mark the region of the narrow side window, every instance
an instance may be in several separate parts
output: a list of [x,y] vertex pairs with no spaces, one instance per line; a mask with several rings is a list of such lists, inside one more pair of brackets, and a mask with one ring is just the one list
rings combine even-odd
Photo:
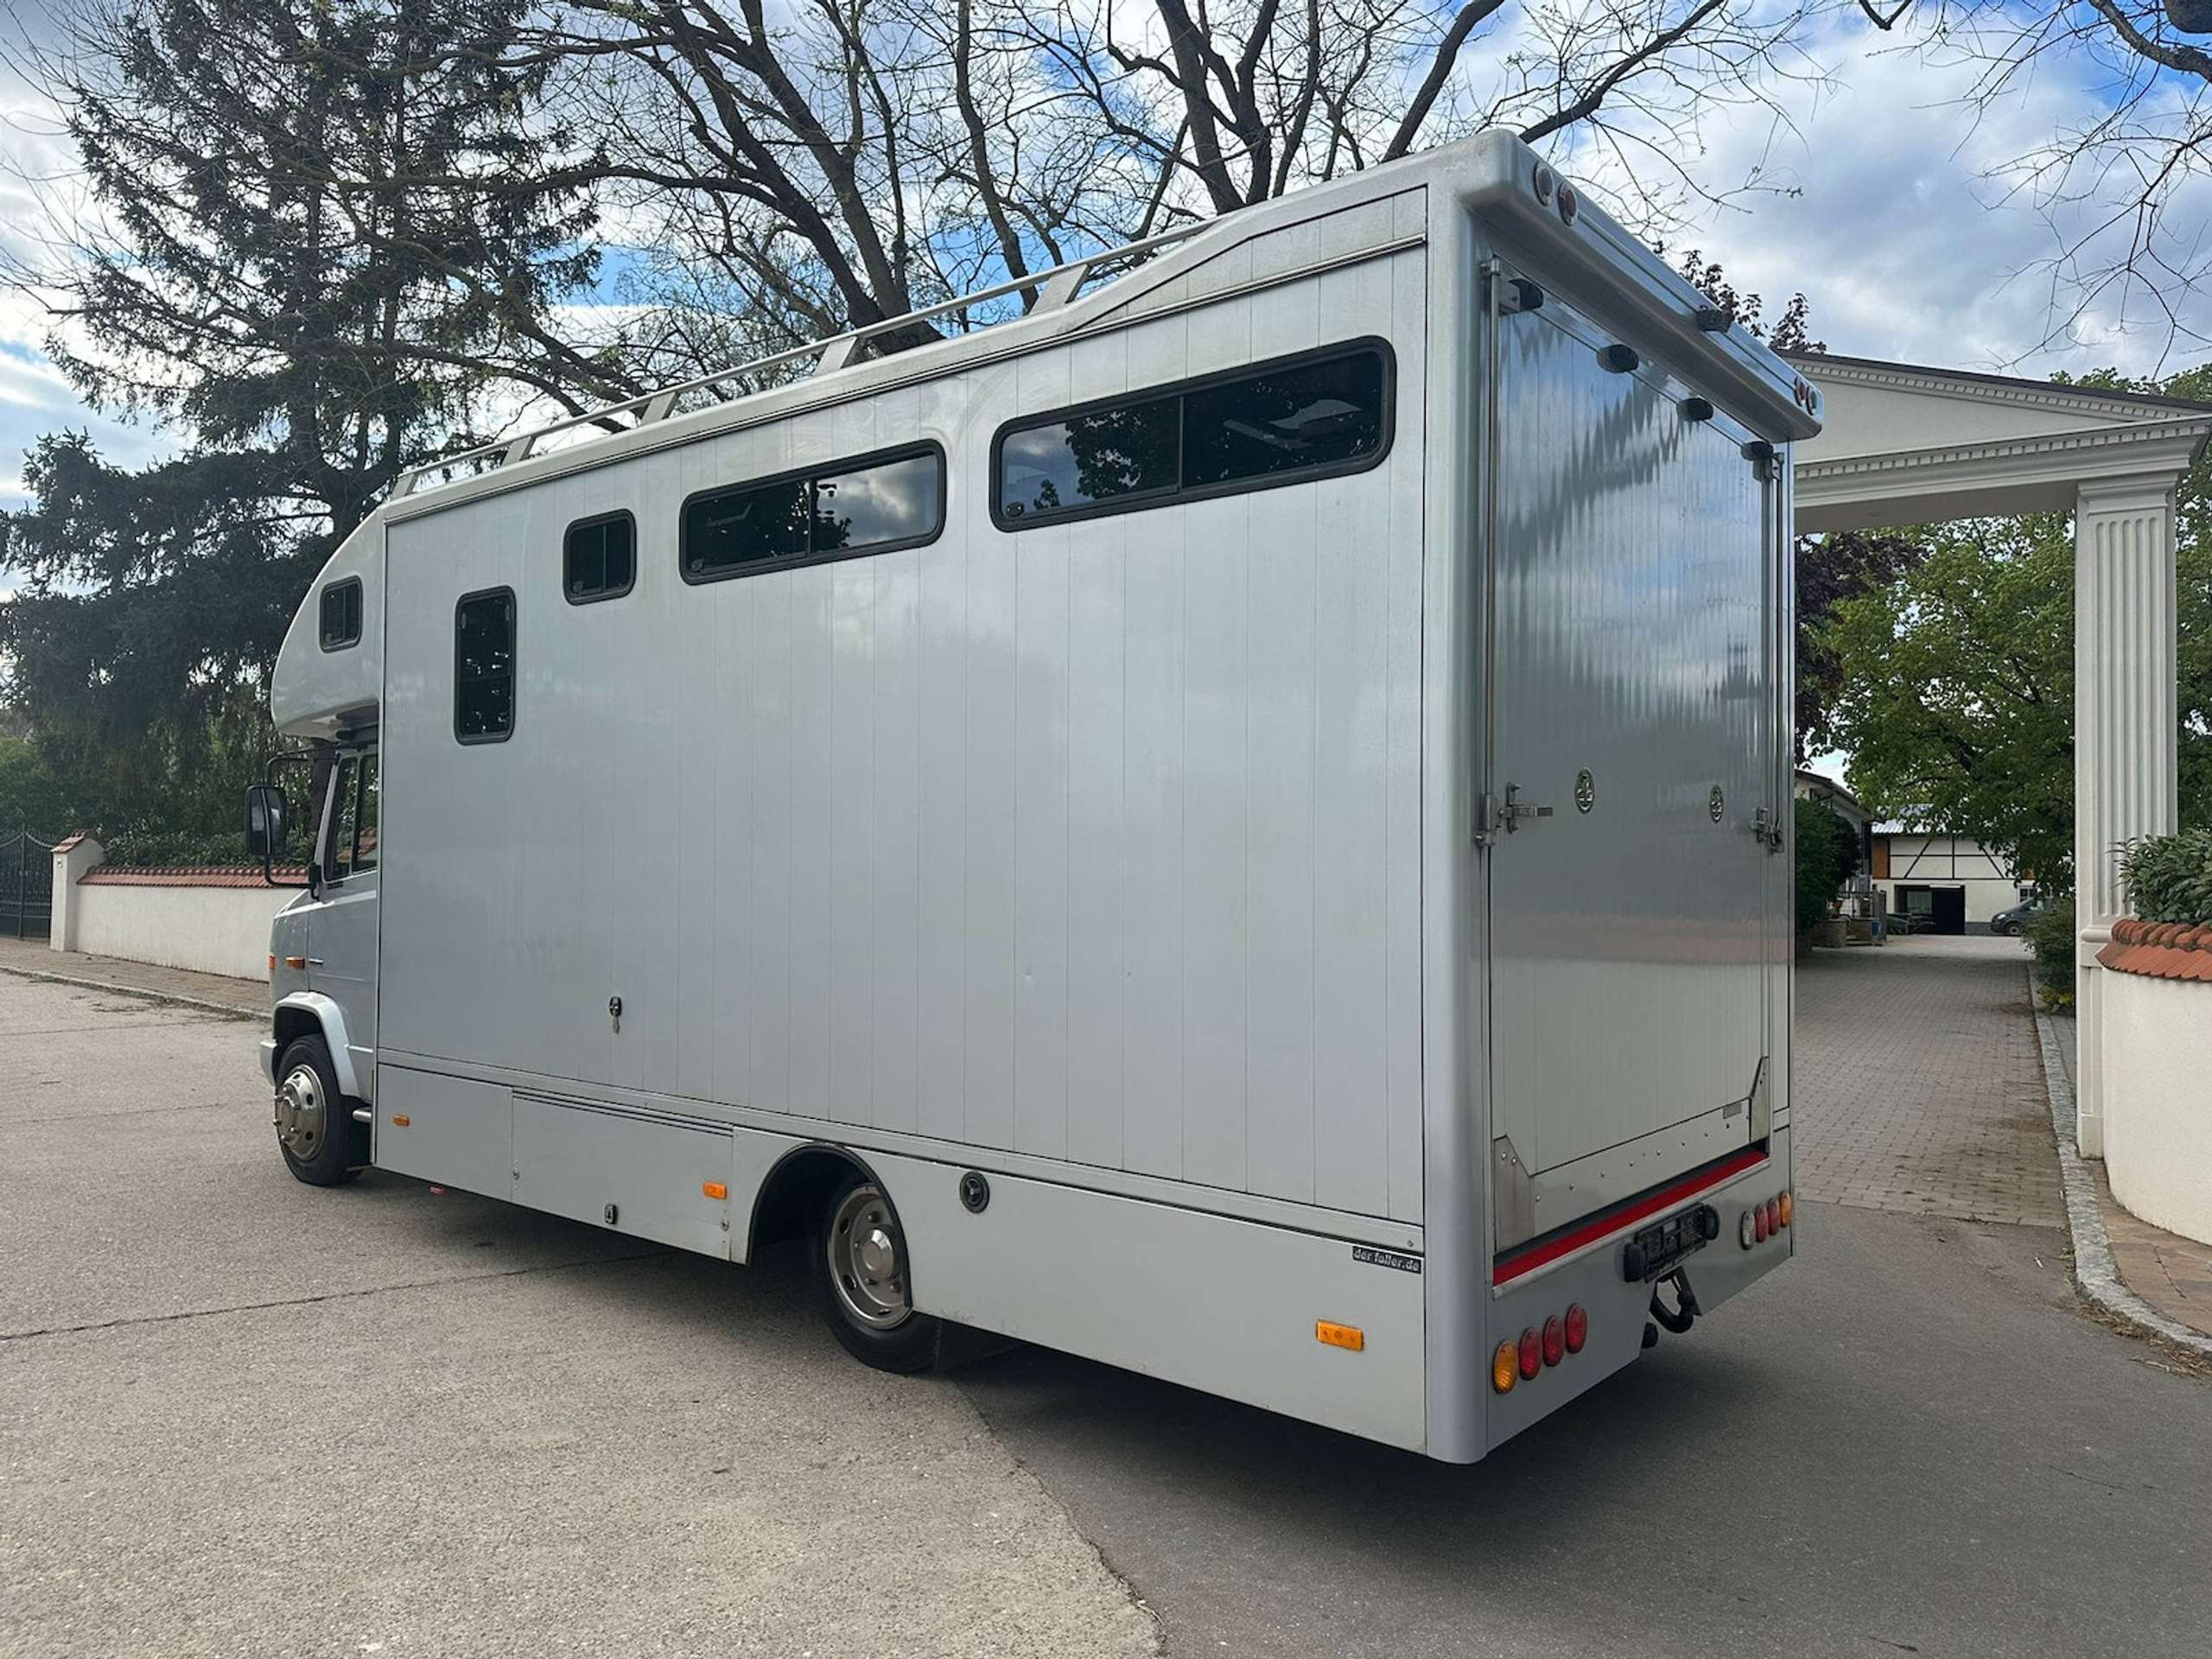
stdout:
[[512,733],[514,717],[516,609],[513,590],[503,588],[465,596],[456,604],[454,733],[463,744],[505,741]]
[[580,520],[568,526],[563,546],[563,592],[569,603],[580,604],[619,598],[632,590],[635,571],[635,523],[626,511]]
[[321,649],[327,652],[346,648],[359,642],[362,632],[363,587],[358,577],[329,583],[321,592],[319,614],[319,639]]

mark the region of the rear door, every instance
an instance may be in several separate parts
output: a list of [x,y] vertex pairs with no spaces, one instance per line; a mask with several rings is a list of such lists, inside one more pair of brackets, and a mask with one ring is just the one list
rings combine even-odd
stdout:
[[1749,1143],[1767,1039],[1768,833],[1774,823],[1773,589],[1765,480],[1741,448],[1748,435],[1652,369],[1606,358],[1612,338],[1551,295],[1539,308],[1499,318],[1496,338],[1492,602],[1488,669],[1487,850],[1494,1194],[1499,1249],[1540,1235]]

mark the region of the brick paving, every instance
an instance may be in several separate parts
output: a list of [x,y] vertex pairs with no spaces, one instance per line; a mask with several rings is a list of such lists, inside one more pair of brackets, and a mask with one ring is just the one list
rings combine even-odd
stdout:
[[266,982],[195,972],[70,951],[56,951],[42,939],[19,940],[0,936],[0,970],[55,977],[123,990],[137,990],[188,1000],[245,1014],[261,1014],[269,1007],[270,990]]
[[1798,963],[1793,1152],[1798,1191],[1802,1197],[1892,1212],[2063,1228],[2065,1213],[2027,988],[2025,950],[2014,939],[1922,936],[1877,946],[1816,950]]

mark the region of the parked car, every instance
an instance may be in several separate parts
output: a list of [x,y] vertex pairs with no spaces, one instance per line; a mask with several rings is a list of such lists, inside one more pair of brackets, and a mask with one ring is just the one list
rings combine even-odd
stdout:
[[2040,897],[2027,899],[1993,916],[1990,924],[1991,931],[1994,934],[2010,937],[2018,936],[2034,917],[2048,907],[2048,901]]

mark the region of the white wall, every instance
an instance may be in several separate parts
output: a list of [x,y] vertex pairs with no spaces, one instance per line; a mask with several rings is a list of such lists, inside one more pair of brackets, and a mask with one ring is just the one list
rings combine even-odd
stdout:
[[1878,843],[1886,842],[1889,851],[1889,874],[1876,884],[1884,890],[1892,913],[1904,908],[1896,892],[1899,886],[1961,887],[1964,891],[1965,918],[1968,925],[1986,924],[1995,914],[2020,903],[2020,884],[2006,873],[1999,861],[1971,838],[1917,833],[1878,832]]
[[2105,1076],[2105,1160],[2113,1193],[2126,1208],[2154,1225],[2212,1244],[2212,1096],[2204,1080],[2212,1076],[2212,982],[2167,979],[2116,970],[2101,974]]
[[296,889],[197,886],[153,886],[79,882],[70,890],[72,948],[92,954],[244,978],[267,980],[270,918],[296,895]]

